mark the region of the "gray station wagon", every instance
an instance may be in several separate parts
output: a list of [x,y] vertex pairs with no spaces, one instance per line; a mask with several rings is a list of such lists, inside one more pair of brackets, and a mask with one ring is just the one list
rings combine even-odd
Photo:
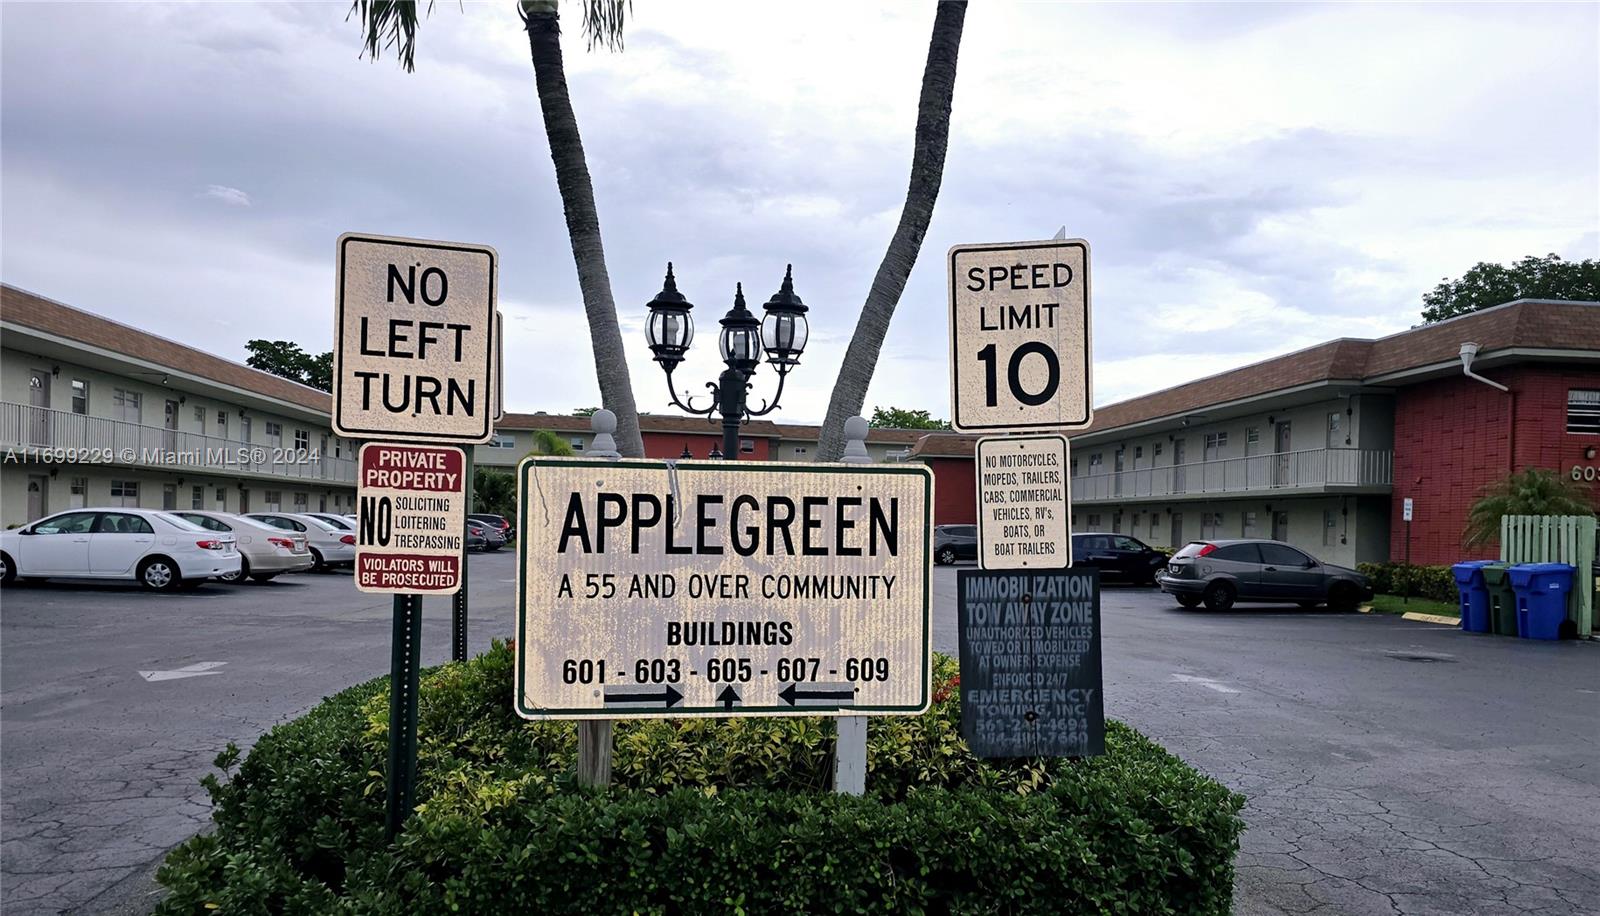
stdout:
[[1334,610],[1353,610],[1360,601],[1371,599],[1373,592],[1369,579],[1354,570],[1325,563],[1288,544],[1270,540],[1249,539],[1245,540],[1215,540],[1191,542],[1174,555],[1156,579],[1158,586],[1185,607],[1192,608],[1204,603],[1209,610],[1226,611],[1237,601],[1256,602],[1294,602],[1307,609],[1325,603]]

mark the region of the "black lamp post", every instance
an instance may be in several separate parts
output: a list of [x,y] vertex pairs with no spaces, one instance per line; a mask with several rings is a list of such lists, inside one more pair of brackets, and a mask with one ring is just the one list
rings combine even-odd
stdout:
[[[672,404],[687,412],[708,417],[719,413],[723,431],[722,456],[731,461],[739,456],[739,429],[746,420],[776,411],[787,374],[798,363],[808,338],[807,307],[793,290],[792,265],[787,270],[780,289],[764,306],[765,318],[758,318],[747,309],[739,283],[732,308],[720,321],[719,349],[726,367],[715,383],[707,383],[712,403],[701,409],[679,400],[672,381],[672,373],[685,356],[693,339],[692,304],[678,291],[670,262],[662,290],[648,305],[647,336],[652,353],[666,374]],[[761,362],[763,353],[778,374],[778,386],[772,400],[756,410],[749,409],[746,398],[750,379]]]

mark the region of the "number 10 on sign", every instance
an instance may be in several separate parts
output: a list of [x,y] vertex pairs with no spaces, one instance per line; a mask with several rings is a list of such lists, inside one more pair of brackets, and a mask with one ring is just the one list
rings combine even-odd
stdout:
[[1081,240],[1055,240],[1047,242],[955,246],[949,254],[953,427],[962,432],[1025,432],[1030,430],[1083,428],[1092,420],[1091,407],[1089,261],[1087,243]]

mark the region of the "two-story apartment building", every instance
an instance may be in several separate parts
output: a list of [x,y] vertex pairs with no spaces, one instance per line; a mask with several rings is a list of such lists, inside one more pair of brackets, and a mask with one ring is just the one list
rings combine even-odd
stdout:
[[[1374,340],[1340,339],[1097,409],[1092,427],[1070,435],[1073,529],[1128,533],[1157,546],[1176,546],[1201,538],[1272,537],[1295,544],[1330,562],[1345,564],[1404,559],[1425,565],[1495,554],[1493,545],[1468,551],[1460,542],[1468,510],[1482,489],[1510,471],[1541,467],[1584,482],[1600,480],[1600,303],[1522,300]],[[947,436],[919,444],[914,454],[934,464],[941,493],[970,487],[972,438]],[[941,497],[942,523],[971,521]],[[1475,344],[1468,376],[1464,371],[1462,347]],[[1414,521],[1403,522],[1401,503],[1413,499]]]
[[354,504],[354,464],[350,444],[331,434],[328,394],[9,286],[0,287],[0,472],[0,523],[11,527],[56,511],[82,506],[307,511],[349,511]]

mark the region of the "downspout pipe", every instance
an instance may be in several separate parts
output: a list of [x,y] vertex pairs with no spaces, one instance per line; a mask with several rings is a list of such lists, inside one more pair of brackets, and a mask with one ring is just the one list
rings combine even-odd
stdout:
[[1508,409],[1508,470],[1515,473],[1515,442],[1516,402],[1515,394],[1505,385],[1494,381],[1472,371],[1472,364],[1480,348],[1476,342],[1462,342],[1459,353],[1465,376],[1488,385],[1508,394],[1510,398]]

